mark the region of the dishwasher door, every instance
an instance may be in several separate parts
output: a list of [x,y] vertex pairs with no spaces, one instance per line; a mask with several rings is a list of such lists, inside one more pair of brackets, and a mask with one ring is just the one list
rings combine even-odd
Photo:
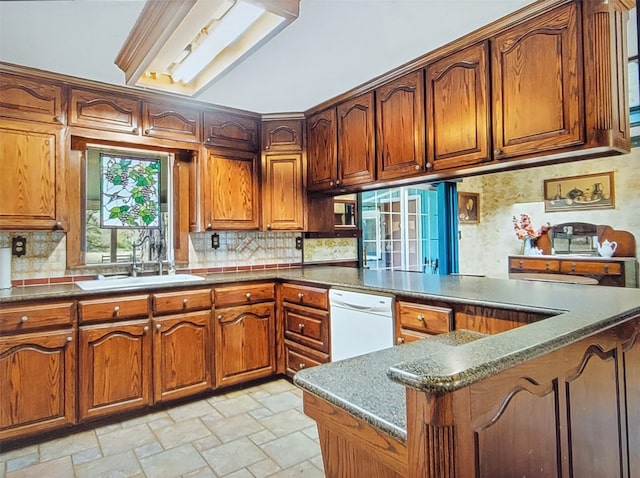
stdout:
[[331,360],[336,361],[364,354],[393,346],[394,328],[393,297],[376,295],[336,289],[331,289],[329,293],[330,304]]

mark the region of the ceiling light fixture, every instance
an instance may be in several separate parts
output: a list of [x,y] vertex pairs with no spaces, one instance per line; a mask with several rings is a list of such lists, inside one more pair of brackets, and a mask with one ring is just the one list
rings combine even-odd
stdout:
[[192,96],[239,63],[297,18],[299,11],[299,0],[148,0],[115,61],[116,65],[125,72],[125,80],[128,85],[155,89]]

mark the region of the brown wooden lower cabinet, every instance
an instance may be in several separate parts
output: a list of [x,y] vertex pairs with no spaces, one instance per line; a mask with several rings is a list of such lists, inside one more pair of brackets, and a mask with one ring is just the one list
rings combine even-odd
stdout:
[[154,336],[153,341],[153,369],[154,401],[158,402],[192,395],[212,388],[211,371],[212,360],[210,356],[212,342],[210,332],[211,310],[201,311],[153,319]]
[[291,377],[297,372],[303,369],[329,362],[329,355],[289,340],[285,340],[285,352],[286,374]]
[[60,428],[75,423],[75,383],[76,379],[75,366],[76,353],[75,334],[73,328],[53,331],[22,334],[0,338],[0,441]]
[[214,346],[216,387],[241,383],[250,380],[269,376],[275,373],[276,367],[275,306],[274,302],[261,303],[216,309],[214,324],[215,348]]
[[144,407],[151,404],[151,348],[152,344],[151,321],[147,319],[140,320],[81,326],[79,332],[79,419],[84,420]]
[[426,393],[407,386],[406,407],[407,438],[405,445],[339,408],[308,392],[304,392],[304,411],[317,421],[326,475],[334,477],[377,477],[442,478],[465,477],[491,478],[502,477],[568,477],[629,478],[640,476],[640,325],[640,316],[635,316],[615,326],[454,391],[445,393]]

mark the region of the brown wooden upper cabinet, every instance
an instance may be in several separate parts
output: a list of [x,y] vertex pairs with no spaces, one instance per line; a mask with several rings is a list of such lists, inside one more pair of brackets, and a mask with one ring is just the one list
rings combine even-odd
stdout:
[[426,121],[428,136],[427,145],[427,167],[436,170],[446,169],[483,162],[491,159],[491,142],[489,101],[489,83],[488,42],[483,42],[460,51],[428,65],[426,69]]
[[277,121],[264,121],[262,124],[262,142],[264,151],[268,152],[277,151],[291,151],[289,150],[299,151],[303,149],[302,126],[302,120],[279,120]]
[[393,179],[422,174],[425,169],[425,128],[424,75],[423,70],[417,70],[379,87],[376,91],[377,164],[377,176],[379,180]]
[[267,230],[302,230],[304,226],[304,197],[302,163],[302,154],[293,151],[274,154],[264,154],[262,168],[263,226]]
[[337,186],[348,186],[370,182],[375,179],[375,136],[374,96],[372,91],[349,100],[337,106],[337,138],[338,146],[337,165],[338,169]]
[[308,169],[308,181],[307,188],[311,191],[321,191],[333,189],[337,180],[337,129],[336,108],[331,109],[315,114],[307,119],[307,147]]
[[65,124],[62,86],[38,79],[31,79],[27,77],[2,72],[0,76],[0,117],[49,123],[60,124]]
[[142,134],[149,137],[200,143],[202,125],[201,118],[201,110],[194,108],[190,108],[183,105],[161,102],[143,102],[142,125]]
[[137,136],[140,132],[139,127],[139,121],[141,109],[140,101],[134,98],[98,90],[74,89],[70,93],[68,122],[70,126],[74,126],[133,134]]
[[204,165],[202,189],[203,197],[203,227],[208,230],[219,229],[259,229],[260,221],[258,170],[258,157],[256,153],[241,151],[224,150],[220,148],[208,150],[208,155],[205,159]]
[[204,142],[206,146],[214,146],[246,151],[257,151],[259,146],[258,139],[258,123],[257,119],[249,117],[220,112],[205,112],[204,117]]
[[539,153],[584,143],[584,117],[582,73],[582,52],[578,26],[577,4],[569,4],[516,26],[492,38],[492,70],[494,158],[499,159],[534,153]]

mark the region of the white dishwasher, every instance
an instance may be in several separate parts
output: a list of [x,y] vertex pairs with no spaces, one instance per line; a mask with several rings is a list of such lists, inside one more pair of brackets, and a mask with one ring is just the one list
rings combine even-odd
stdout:
[[329,293],[330,305],[330,326],[331,360],[336,361],[364,354],[393,346],[394,326],[393,313],[393,297],[362,293],[338,289],[330,289]]

